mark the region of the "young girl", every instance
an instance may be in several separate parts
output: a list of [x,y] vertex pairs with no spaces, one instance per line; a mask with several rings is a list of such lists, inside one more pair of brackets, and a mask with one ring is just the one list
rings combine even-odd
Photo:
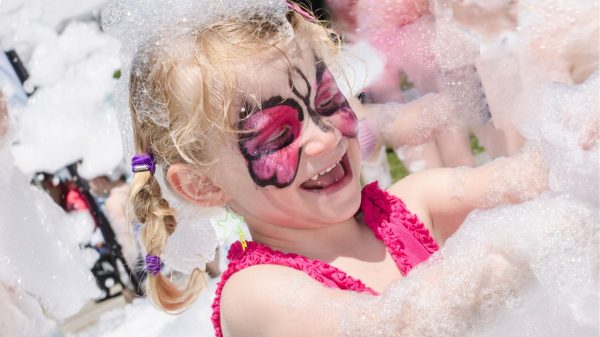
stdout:
[[[375,184],[359,187],[358,123],[350,101],[339,92],[333,74],[338,41],[307,12],[286,1],[237,1],[230,4],[193,2],[170,9],[158,0],[150,12],[163,17],[130,24],[134,29],[121,28],[140,10],[118,1],[113,8],[121,17],[104,17],[105,28],[134,45],[129,88],[132,123],[137,155],[133,162],[134,177],[130,192],[134,218],[144,225],[142,236],[147,251],[148,293],[155,305],[171,313],[189,307],[204,285],[202,271],[195,270],[185,288],[177,287],[160,272],[160,257],[168,237],[176,230],[175,210],[170,208],[153,173],[157,163],[173,192],[197,207],[223,206],[245,219],[254,241],[241,240],[230,247],[228,268],[223,274],[216,293],[213,320],[217,336],[253,336],[422,335],[435,334],[430,324],[439,314],[461,323],[456,325],[456,335],[469,326],[469,320],[494,311],[503,298],[519,287],[520,279],[513,256],[495,251],[462,269],[464,282],[456,283],[443,276],[457,266],[439,263],[420,271],[424,284],[402,283],[410,270],[430,257],[452,235],[471,210],[507,202],[517,202],[546,188],[545,179],[528,180],[521,177],[535,171],[537,162],[520,158],[498,161],[476,169],[439,169],[411,175],[384,191]],[[144,24],[151,28],[138,44],[131,32]],[[530,168],[509,181],[500,179],[505,169],[516,170]],[[410,299],[421,298],[426,303],[437,303],[426,311]],[[383,324],[384,315],[395,317]],[[447,296],[455,291],[463,296]]]

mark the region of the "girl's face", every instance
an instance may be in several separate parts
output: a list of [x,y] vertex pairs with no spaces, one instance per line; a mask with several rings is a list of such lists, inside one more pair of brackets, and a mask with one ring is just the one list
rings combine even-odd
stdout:
[[255,221],[287,227],[315,227],[347,220],[356,212],[360,204],[359,168],[360,164],[358,144],[356,138],[358,126],[357,119],[348,102],[339,90],[330,71],[322,60],[306,45],[298,44],[288,56],[290,65],[283,55],[251,70],[243,77],[242,88],[252,88],[251,92],[244,93],[237,126],[240,131],[234,149],[223,149],[221,164],[218,170],[217,181],[231,198],[230,205],[250,222]]

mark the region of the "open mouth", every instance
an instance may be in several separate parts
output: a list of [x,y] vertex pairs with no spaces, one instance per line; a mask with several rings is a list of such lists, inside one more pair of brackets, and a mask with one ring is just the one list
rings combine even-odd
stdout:
[[347,154],[346,152],[341,159],[330,167],[315,175],[300,185],[301,188],[310,191],[327,192],[335,190],[342,187],[351,180],[352,174]]

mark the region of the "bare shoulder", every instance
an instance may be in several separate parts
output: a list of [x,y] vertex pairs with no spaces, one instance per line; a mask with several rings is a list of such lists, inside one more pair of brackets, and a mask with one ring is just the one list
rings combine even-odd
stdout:
[[419,172],[410,174],[403,178],[399,180],[387,188],[387,192],[400,198],[404,201],[412,199],[416,197],[415,188],[421,179],[423,172]]
[[304,273],[295,269],[276,265],[258,265],[244,269],[232,275],[223,288],[221,299],[221,322],[225,337],[246,336],[296,336],[296,332],[303,336],[317,336],[327,332],[321,330],[329,328],[314,326],[316,330],[314,334],[308,334],[304,325],[309,324],[311,320],[319,318],[316,314],[321,310],[320,305],[322,299],[328,297],[335,299],[336,294]]

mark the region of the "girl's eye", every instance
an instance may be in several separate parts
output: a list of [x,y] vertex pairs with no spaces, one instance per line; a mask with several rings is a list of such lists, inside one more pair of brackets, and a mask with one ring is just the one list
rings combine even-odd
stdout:
[[277,132],[273,134],[265,141],[264,145],[274,144],[278,143],[283,140],[286,139],[290,131],[290,126],[285,126]]
[[339,108],[340,103],[338,98],[336,94],[327,98],[322,102],[320,102],[317,108],[317,111],[320,115],[325,116],[329,116],[336,112]]
[[333,101],[333,97],[332,97],[328,99],[327,100],[320,103],[318,108],[321,109],[327,109],[331,105]]

